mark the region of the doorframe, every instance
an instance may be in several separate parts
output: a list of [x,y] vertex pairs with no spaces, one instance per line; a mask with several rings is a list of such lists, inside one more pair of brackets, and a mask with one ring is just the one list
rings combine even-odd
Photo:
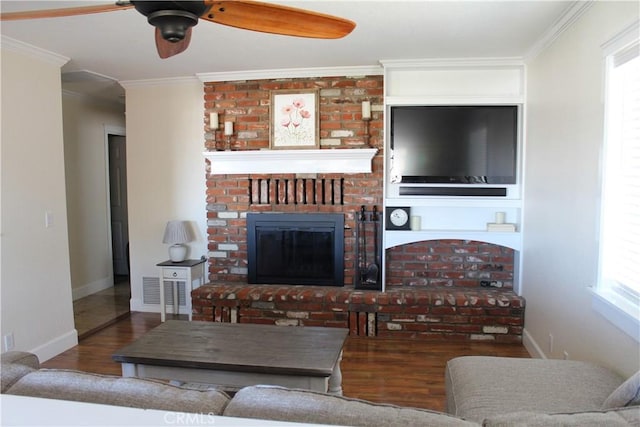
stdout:
[[[126,129],[118,126],[104,125],[104,144],[105,162],[104,166],[105,174],[106,197],[105,201],[107,236],[108,234],[107,245],[107,252],[110,262],[111,267],[109,271],[109,281],[114,284],[113,257],[112,230],[111,223],[111,193],[110,182],[109,159],[109,136],[112,135],[126,137]],[[128,275],[131,275],[130,270]]]

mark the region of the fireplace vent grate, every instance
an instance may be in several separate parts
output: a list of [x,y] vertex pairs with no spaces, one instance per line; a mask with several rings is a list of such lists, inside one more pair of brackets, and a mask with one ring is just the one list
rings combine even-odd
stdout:
[[343,195],[344,191],[344,178],[262,178],[248,180],[249,189],[250,205],[344,205]]

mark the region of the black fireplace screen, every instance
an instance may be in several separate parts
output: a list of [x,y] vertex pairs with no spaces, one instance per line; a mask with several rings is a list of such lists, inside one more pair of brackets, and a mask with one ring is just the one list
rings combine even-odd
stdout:
[[344,216],[340,214],[303,214],[269,213],[253,214],[249,213],[247,217],[248,257],[248,282],[256,284],[286,284],[344,286]]

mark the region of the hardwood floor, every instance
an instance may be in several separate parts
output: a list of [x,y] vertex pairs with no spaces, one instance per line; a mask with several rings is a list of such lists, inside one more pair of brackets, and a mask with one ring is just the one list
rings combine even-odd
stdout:
[[[522,345],[455,342],[434,342],[376,338],[348,337],[345,345],[342,365],[344,395],[379,402],[443,411],[445,407],[444,370],[446,361],[454,357],[466,355],[479,355],[521,357],[530,357]],[[82,340],[79,345],[43,363],[42,367],[74,369],[104,374],[121,375],[120,365],[111,360],[111,353],[136,339],[160,323],[160,314],[133,312],[129,317],[122,319]]]
[[80,340],[124,317],[129,316],[130,285],[128,276],[117,276],[115,281],[114,286],[76,300],[73,303],[74,317],[74,323]]

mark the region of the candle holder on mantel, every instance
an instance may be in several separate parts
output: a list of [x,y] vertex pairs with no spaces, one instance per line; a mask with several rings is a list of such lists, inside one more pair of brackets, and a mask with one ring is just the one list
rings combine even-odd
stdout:
[[212,112],[209,116],[209,127],[213,137],[213,146],[216,151],[224,151],[224,141],[219,140],[217,135],[219,128],[219,120],[218,113]]
[[364,135],[364,139],[365,145],[370,146],[368,147],[373,148],[370,143],[370,139],[369,124],[371,120],[371,117],[367,118],[362,119],[364,123],[365,128]]
[[233,122],[229,121],[225,121],[224,124],[224,134],[226,141],[226,145],[225,149],[227,150],[231,150],[235,151],[231,146],[231,141],[233,134],[234,130],[233,129]]
[[217,131],[214,131],[214,142],[215,150],[218,151],[225,151],[225,140],[223,139],[218,139],[216,136]]
[[364,136],[363,136],[365,144],[371,148],[373,148],[370,143],[370,128],[369,124],[372,118],[371,113],[371,105],[370,101],[362,101],[362,119],[364,123]]

